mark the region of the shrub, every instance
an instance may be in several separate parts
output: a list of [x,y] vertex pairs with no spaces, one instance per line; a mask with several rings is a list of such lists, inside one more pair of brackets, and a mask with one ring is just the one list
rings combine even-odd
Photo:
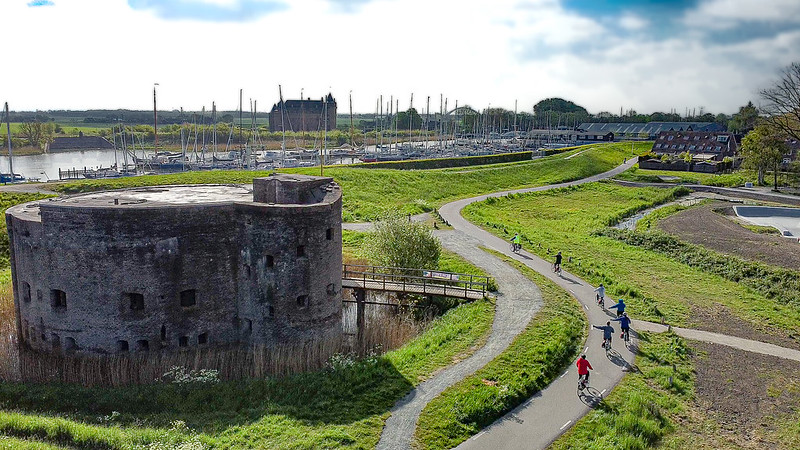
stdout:
[[426,224],[419,222],[412,222],[401,216],[391,216],[375,223],[375,228],[367,240],[367,253],[370,259],[379,265],[398,268],[427,269],[438,267],[438,262],[441,251],[441,244]]

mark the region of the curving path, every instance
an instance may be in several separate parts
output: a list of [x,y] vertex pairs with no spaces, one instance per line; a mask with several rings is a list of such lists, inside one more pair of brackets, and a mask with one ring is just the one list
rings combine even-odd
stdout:
[[[420,412],[428,402],[446,388],[484,365],[489,354],[499,354],[513,339],[513,330],[522,331],[527,323],[521,318],[513,325],[507,323],[507,302],[516,304],[525,317],[539,310],[541,301],[536,289],[535,306],[526,308],[523,299],[534,292],[535,285],[522,276],[514,280],[514,269],[479,249],[480,244],[514,258],[542,274],[571,293],[583,305],[590,324],[604,324],[611,316],[594,305],[594,287],[578,277],[564,271],[560,276],[551,273],[551,263],[524,251],[517,255],[511,253],[507,242],[465,220],[460,211],[470,203],[509,194],[541,191],[602,180],[622,172],[637,163],[634,159],[610,171],[584,179],[553,185],[493,193],[450,203],[439,209],[439,214],[455,228],[451,231],[437,233],[446,248],[455,251],[497,278],[501,293],[497,304],[498,311],[489,341],[491,349],[487,351],[480,350],[470,358],[444,371],[418,386],[393,408],[378,445],[379,449],[409,449]],[[518,407],[458,447],[465,449],[526,449],[545,448],[579,419],[622,379],[635,360],[636,341],[628,350],[617,340],[609,355],[601,349],[602,333],[591,329],[584,350],[594,369],[587,395],[578,396],[575,384],[577,373],[572,365],[559,378]],[[746,350],[800,361],[800,352],[770,344],[703,331],[675,327],[671,330],[688,339],[710,342]],[[666,325],[634,320],[633,329],[661,332],[671,329]]]
[[[456,229],[436,233],[445,247],[457,253],[494,276],[498,282],[499,290],[494,323],[486,345],[469,358],[443,371],[421,384],[395,405],[381,435],[377,449],[405,449],[410,448],[419,415],[426,404],[445,389],[471,374],[499,355],[527,325],[531,318],[541,307],[541,296],[535,284],[509,265],[478,248],[482,245],[504,253],[509,253],[508,243],[469,223],[460,216],[460,210],[467,204],[490,197],[502,196],[512,192],[534,192],[596,181],[613,176],[631,167],[636,162],[633,160],[608,172],[568,183],[501,192],[453,202],[443,206],[438,213]],[[551,274],[548,263],[541,260],[541,266],[534,269]],[[580,402],[574,394],[574,380],[569,380],[571,396],[588,410],[588,406]],[[534,259],[523,251],[524,256],[515,256],[529,265]],[[528,441],[521,448],[531,448],[542,447]],[[564,282],[575,279],[565,272],[560,280]],[[588,344],[594,343],[601,333],[593,333]],[[569,290],[575,292],[577,281],[570,281]],[[620,368],[609,361],[609,371],[613,371],[612,367]],[[597,316],[597,324],[605,320]],[[593,288],[587,284],[586,288],[593,292]],[[599,351],[601,339],[596,342]],[[607,364],[600,362],[598,368]],[[633,355],[629,354],[628,360],[632,360]]]

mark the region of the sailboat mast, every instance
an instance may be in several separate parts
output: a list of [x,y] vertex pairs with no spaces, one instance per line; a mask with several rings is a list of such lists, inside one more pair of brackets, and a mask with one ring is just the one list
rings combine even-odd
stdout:
[[323,100],[323,112],[324,116],[323,137],[323,141],[320,152],[320,176],[324,176],[323,172],[324,170],[325,151],[327,150],[327,138],[328,116],[328,97],[326,96]]
[[154,154],[157,154],[158,144],[158,138],[157,117],[157,110],[156,91],[156,87],[160,83],[154,83],[153,91],[154,117]]
[[429,144],[429,138],[428,133],[430,125],[429,126],[430,120],[430,96],[427,96],[426,112],[425,135],[425,148],[427,151]]
[[351,146],[355,149],[354,132],[353,114],[352,101],[352,89],[349,93],[349,99],[350,121],[350,134]]
[[9,174],[13,183],[14,177],[12,157],[12,137],[10,129],[10,116],[8,104],[6,101],[4,107],[5,111],[7,131],[8,152],[9,158]]
[[285,108],[284,101],[282,95],[282,88],[279,84],[279,99],[281,111],[281,121],[282,137],[282,141],[281,145],[282,155],[281,166],[283,167],[285,164],[285,155],[286,151],[285,146],[285,139],[286,135],[285,126],[284,110]]

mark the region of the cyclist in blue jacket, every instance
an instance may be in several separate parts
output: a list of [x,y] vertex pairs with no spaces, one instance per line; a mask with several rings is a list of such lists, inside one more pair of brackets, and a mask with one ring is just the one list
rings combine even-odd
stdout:
[[620,298],[617,304],[610,306],[609,309],[617,309],[617,317],[618,317],[622,316],[625,311],[626,306],[623,300],[623,299]]
[[612,319],[612,320],[621,322],[620,323],[620,327],[623,334],[622,338],[623,337],[627,334],[629,333],[631,321],[626,312],[623,312],[623,315],[620,317]]

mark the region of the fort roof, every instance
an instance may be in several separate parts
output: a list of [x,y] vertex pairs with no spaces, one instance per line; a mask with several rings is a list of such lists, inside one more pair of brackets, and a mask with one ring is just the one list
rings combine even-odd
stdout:
[[273,207],[289,206],[294,207],[333,203],[341,196],[341,190],[334,184],[332,178],[292,174],[275,174],[268,177],[254,179],[254,185],[189,185],[153,186],[78,195],[54,198],[12,207],[11,213],[27,220],[40,221],[40,208],[90,208],[105,209],[160,208],[167,207],[236,204],[267,204]]

